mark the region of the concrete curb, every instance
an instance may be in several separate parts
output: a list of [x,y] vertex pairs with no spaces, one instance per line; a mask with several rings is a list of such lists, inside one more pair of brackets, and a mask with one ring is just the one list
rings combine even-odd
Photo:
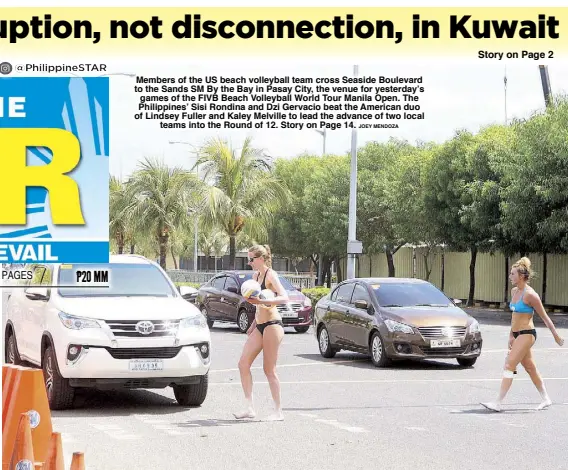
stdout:
[[[510,324],[511,322],[511,312],[499,309],[472,307],[465,307],[462,309],[478,320],[490,320]],[[568,313],[558,313],[546,312],[556,327],[564,328],[568,328]],[[545,326],[539,315],[535,313],[534,318],[535,326]]]

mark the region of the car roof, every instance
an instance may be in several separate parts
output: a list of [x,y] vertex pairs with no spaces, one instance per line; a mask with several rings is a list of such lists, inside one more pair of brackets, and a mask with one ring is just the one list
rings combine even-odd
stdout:
[[141,255],[136,255],[124,254],[122,255],[110,255],[109,260],[110,263],[114,263],[118,264],[122,263],[137,264],[153,264],[152,260],[150,260]]
[[399,284],[401,283],[412,284],[426,284],[429,282],[424,280],[415,278],[407,278],[385,277],[374,277],[370,278],[354,278],[347,281],[357,281],[369,284],[378,284],[376,283],[385,284],[395,283]]
[[220,272],[216,275],[223,274],[238,274],[236,275],[243,274],[252,274],[255,272],[252,270],[224,270]]

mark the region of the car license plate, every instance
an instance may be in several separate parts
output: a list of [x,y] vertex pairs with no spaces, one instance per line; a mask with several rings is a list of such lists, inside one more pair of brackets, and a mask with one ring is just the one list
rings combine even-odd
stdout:
[[129,371],[150,371],[163,370],[163,360],[131,360],[129,364]]
[[431,348],[435,348],[454,347],[460,347],[462,342],[458,339],[454,339],[452,340],[431,340],[430,345]]
[[291,311],[286,311],[282,312],[282,317],[285,318],[297,318],[298,316],[297,312]]

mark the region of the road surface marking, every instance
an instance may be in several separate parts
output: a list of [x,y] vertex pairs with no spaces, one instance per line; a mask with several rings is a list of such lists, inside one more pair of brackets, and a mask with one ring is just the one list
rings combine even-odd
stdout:
[[350,426],[342,423],[340,423],[336,420],[331,420],[333,419],[328,420],[324,419],[315,419],[316,422],[318,422],[330,425],[339,429],[354,433],[364,433],[369,432],[369,431],[363,428],[354,426]]
[[[335,364],[350,363],[365,361],[364,362],[370,361],[369,357],[363,359],[357,359],[337,361],[322,362],[316,361],[304,363],[280,364],[277,365],[278,368],[291,367],[314,366],[331,366]],[[231,368],[229,369],[210,369],[209,373],[218,372],[237,372],[240,370],[237,368]],[[251,368],[251,370],[256,369],[263,369],[263,366],[256,366]]]
[[[300,385],[309,384],[362,384],[367,383],[371,384],[376,383],[439,383],[443,382],[448,383],[481,382],[501,382],[502,378],[465,378],[463,379],[387,379],[365,380],[326,380],[316,381],[312,380],[300,381],[280,381],[280,384]],[[209,385],[224,385],[241,386],[240,382],[210,382]],[[555,381],[568,381],[568,377],[547,377],[542,380]],[[516,378],[514,382],[530,382],[531,378]],[[268,384],[268,381],[257,381],[256,384]]]

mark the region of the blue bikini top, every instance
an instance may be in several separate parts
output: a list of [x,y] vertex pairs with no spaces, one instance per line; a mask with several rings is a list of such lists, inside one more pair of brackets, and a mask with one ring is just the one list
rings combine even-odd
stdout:
[[523,299],[526,288],[527,287],[522,291],[520,299],[516,303],[510,302],[510,308],[513,314],[515,313],[519,314],[523,313],[524,314],[534,314],[534,309],[530,306],[525,303],[524,303]]

